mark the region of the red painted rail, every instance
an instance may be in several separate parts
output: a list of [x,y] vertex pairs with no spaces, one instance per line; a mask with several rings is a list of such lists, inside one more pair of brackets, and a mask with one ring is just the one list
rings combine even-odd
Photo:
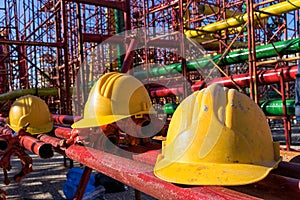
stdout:
[[[192,187],[188,186],[181,186],[163,181],[154,176],[153,171],[153,167],[156,161],[157,156],[160,152],[160,150],[156,150],[148,151],[145,153],[135,155],[130,159],[118,156],[91,148],[77,145],[72,145],[66,149],[62,149],[65,155],[71,159],[85,165],[90,168],[94,169],[124,183],[134,188],[159,199],[256,199],[260,198],[267,199],[297,199],[300,195],[300,188],[299,175],[300,165],[295,163],[281,162],[277,170],[272,171],[266,178],[256,183],[242,186],[227,187],[213,186],[196,186]],[[46,135],[42,135],[38,138],[45,142],[51,143],[52,145],[57,146],[59,142],[58,138],[53,137]]]

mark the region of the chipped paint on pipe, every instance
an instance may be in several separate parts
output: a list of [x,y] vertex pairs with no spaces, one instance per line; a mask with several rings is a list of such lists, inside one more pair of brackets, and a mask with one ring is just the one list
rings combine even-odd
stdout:
[[207,186],[202,186],[191,188],[180,187],[171,183],[166,182],[155,177],[153,173],[153,166],[124,158],[83,146],[73,145],[68,147],[65,152],[68,157],[73,160],[83,164],[89,167],[105,174],[130,186],[136,189],[159,199],[205,199],[209,198],[214,199],[258,199],[258,198],[249,196],[249,195],[230,190],[226,188],[214,186],[206,187]]
[[42,158],[51,158],[53,155],[52,145],[50,144],[48,144],[42,141],[30,136],[21,136],[20,139],[20,145],[26,148],[26,149],[39,156]]

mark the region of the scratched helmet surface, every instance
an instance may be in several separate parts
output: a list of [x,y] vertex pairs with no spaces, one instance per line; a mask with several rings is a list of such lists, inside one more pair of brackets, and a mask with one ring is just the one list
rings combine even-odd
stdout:
[[82,128],[100,126],[112,123],[125,118],[132,116],[139,116],[145,114],[154,114],[156,113],[153,107],[148,93],[145,87],[139,80],[132,76],[127,74],[114,72],[110,72],[103,75],[95,84],[90,91],[88,99],[85,105],[84,111],[84,115],[83,119],[77,122],[72,125],[73,128]]
[[270,171],[277,166],[281,159],[279,155],[279,143],[272,142],[272,135],[264,114],[258,106],[247,96],[233,89],[227,89],[218,85],[214,84],[202,90],[194,93],[186,98],[177,108],[171,120],[166,140],[163,144],[161,155],[158,156],[154,171],[155,175],[160,179],[174,183],[194,185],[239,185],[252,183],[260,180],[267,176]]
[[26,131],[32,134],[46,133],[52,130],[53,124],[52,116],[47,105],[44,100],[36,96],[30,95],[26,95],[15,100],[10,109],[9,114],[8,121],[8,125],[16,132],[17,132],[28,123],[30,123],[29,127],[27,127]]

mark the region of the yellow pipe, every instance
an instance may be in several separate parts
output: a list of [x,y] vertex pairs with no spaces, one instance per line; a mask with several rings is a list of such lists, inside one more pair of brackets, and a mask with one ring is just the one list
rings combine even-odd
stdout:
[[[209,15],[214,14],[219,12],[222,13],[224,12],[224,8],[220,8],[213,6],[206,5],[200,4],[199,6],[198,4],[199,13],[197,14],[204,14]],[[226,9],[225,12],[226,17],[231,17],[237,15],[241,15],[242,13],[238,11],[234,11]]]
[[[208,40],[198,37],[193,37],[195,38],[190,38],[194,41],[198,43],[204,47],[204,49],[209,50],[218,50],[219,48],[219,42],[217,41],[210,42],[208,43],[204,43],[208,41]],[[246,48],[248,46],[247,42],[243,42],[237,41],[231,46],[234,48]],[[233,40],[229,40],[228,43],[231,43],[232,41]]]
[[[222,30],[233,27],[239,26],[247,22],[247,18],[248,18],[247,14],[241,14],[243,15],[238,15],[225,20],[223,20],[203,26],[199,28],[196,29],[198,30],[186,30],[185,33],[187,37],[196,37],[200,35],[207,34],[207,32],[214,32]],[[300,8],[300,0],[290,0],[288,1],[282,2],[260,9],[261,12],[258,11],[254,12],[254,20],[266,18],[271,16],[285,13],[296,10]]]

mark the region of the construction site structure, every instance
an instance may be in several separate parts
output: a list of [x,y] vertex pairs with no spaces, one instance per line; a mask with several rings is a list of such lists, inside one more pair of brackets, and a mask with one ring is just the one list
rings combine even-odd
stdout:
[[[115,71],[129,73],[142,81],[147,89],[160,118],[170,119],[178,104],[191,93],[216,82],[230,88],[234,88],[246,94],[261,107],[271,124],[275,121],[282,127],[284,137],[283,148],[288,151],[295,150],[291,146],[300,143],[292,140],[292,130],[297,126],[295,109],[300,103],[297,98],[297,78],[300,72],[299,67],[300,38],[299,21],[300,0],[241,0],[235,1],[185,0],[52,0],[5,0],[0,3],[0,110],[2,117],[6,117],[12,102],[17,98],[26,94],[41,96],[47,103],[53,115],[81,116],[91,87],[104,73]],[[73,147],[65,153],[72,159],[90,163],[77,158],[74,153],[82,147]]]

